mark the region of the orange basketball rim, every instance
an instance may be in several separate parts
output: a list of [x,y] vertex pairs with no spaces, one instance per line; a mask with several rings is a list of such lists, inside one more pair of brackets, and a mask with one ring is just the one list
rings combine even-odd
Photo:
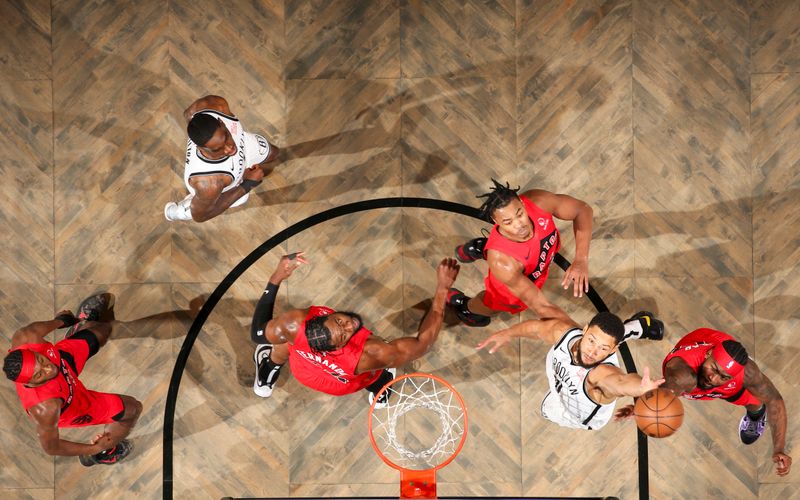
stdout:
[[[467,411],[462,398],[450,384],[438,376],[420,373],[413,373],[398,377],[382,388],[375,398],[369,410],[369,433],[371,442],[382,461],[401,472],[400,498],[436,498],[436,471],[448,465],[462,449],[467,436]],[[388,402],[383,402],[384,397],[388,390]]]

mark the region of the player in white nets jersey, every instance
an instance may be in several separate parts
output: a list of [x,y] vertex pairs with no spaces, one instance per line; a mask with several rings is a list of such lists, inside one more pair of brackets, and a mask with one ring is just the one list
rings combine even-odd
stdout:
[[[651,313],[644,312],[638,313],[624,324],[616,315],[609,312],[601,312],[594,317],[587,326],[581,329],[575,321],[561,319],[529,320],[494,334],[478,345],[478,350],[490,345],[490,354],[515,337],[524,337],[538,339],[553,344],[547,355],[546,368],[550,389],[542,402],[541,411],[545,418],[564,427],[592,430],[602,428],[612,418],[616,399],[625,396],[637,397],[660,386],[665,380],[650,380],[649,369],[645,366],[642,377],[635,373],[627,374],[620,369],[616,351],[621,342],[628,338],[660,339],[663,335],[663,323],[653,317]],[[634,324],[640,324],[638,331],[632,332]]]
[[189,195],[181,201],[167,203],[164,212],[168,221],[191,220],[203,222],[215,217],[230,207],[240,206],[247,201],[250,190],[261,182],[268,168],[266,164],[276,159],[280,151],[262,136],[246,132],[236,116],[231,112],[226,100],[220,96],[209,95],[196,100],[183,113],[188,123],[187,130],[189,137],[186,153],[184,179]]

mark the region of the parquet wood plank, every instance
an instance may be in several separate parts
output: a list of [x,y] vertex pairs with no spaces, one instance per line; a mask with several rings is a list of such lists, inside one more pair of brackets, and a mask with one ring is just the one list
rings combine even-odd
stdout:
[[6,26],[0,33],[0,74],[3,81],[24,80],[48,80],[52,78],[51,37],[51,9],[49,0],[13,1],[0,2],[0,17]]
[[[751,272],[751,241],[750,206],[746,197],[749,189],[748,145],[747,11],[735,2],[720,3],[639,2],[634,5],[634,108],[634,165],[636,180],[645,183],[634,193],[637,211],[647,214],[645,224],[636,225],[636,259],[641,271],[659,275],[745,276]],[[659,265],[665,257],[664,248],[681,249],[668,257],[670,265]]]
[[401,27],[400,57],[403,77],[410,78],[445,76],[465,76],[503,77],[514,75],[514,55],[515,43],[514,36],[515,2],[511,0],[501,0],[489,2],[453,0],[430,2],[415,0],[402,0],[400,9]]
[[491,178],[505,179],[516,171],[514,116],[514,78],[482,77],[413,79],[404,95],[402,121],[403,146],[402,157],[405,196],[441,197],[445,192],[452,193],[450,200],[478,207],[481,203],[474,197],[487,191],[491,185]]
[[290,160],[286,166],[286,186],[278,191],[287,201],[287,222],[294,223],[310,215],[338,205],[366,199],[401,195],[403,178],[400,166],[400,120],[397,82],[393,80],[295,80],[289,82],[287,100],[287,134],[289,145],[286,153]]
[[[613,239],[605,226],[598,226],[602,221],[621,218],[633,204],[634,173],[632,159],[631,118],[631,3],[624,2],[518,2],[517,117],[518,168],[512,181],[525,189],[540,188],[592,201],[596,224],[590,256],[590,272],[592,276],[632,276],[634,254],[629,246],[619,240],[620,235],[632,238],[635,230],[630,220],[614,227]],[[567,228],[563,250],[572,259],[574,245],[569,235],[573,230]],[[586,175],[591,175],[592,181],[586,182]]]
[[287,42],[285,75],[289,79],[326,79],[349,78],[367,79],[400,77],[400,27],[399,0],[382,0],[370,2],[354,2],[346,0],[324,1],[291,0],[286,3],[285,38]]
[[[0,189],[0,229],[5,236],[0,243],[0,318],[5,326],[2,336],[5,346],[10,346],[11,337],[15,330],[31,322],[48,317],[54,313],[53,258],[53,142],[51,81],[11,81],[0,84],[0,106],[8,111],[0,124],[0,151],[3,157],[0,167],[4,180]],[[53,458],[42,453],[34,425],[25,417],[13,384],[3,383],[0,389],[0,445],[0,485],[5,488],[38,488],[53,487]],[[42,491],[18,492],[21,497],[39,498]]]
[[750,0],[749,4],[751,17],[750,42],[752,58],[751,66],[753,73],[772,72],[795,72],[800,71],[800,3],[792,0]]

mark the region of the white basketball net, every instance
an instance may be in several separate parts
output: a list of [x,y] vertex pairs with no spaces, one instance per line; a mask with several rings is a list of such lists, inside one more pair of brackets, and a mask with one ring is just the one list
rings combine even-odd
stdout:
[[396,465],[407,469],[418,470],[431,469],[446,461],[455,454],[464,434],[464,409],[459,399],[449,387],[432,378],[424,376],[413,376],[399,380],[386,390],[392,391],[387,408],[374,409],[372,413],[372,431],[378,451]]

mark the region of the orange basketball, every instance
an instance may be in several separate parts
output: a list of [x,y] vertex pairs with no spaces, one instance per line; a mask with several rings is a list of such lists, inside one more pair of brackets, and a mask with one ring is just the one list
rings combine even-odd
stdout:
[[661,438],[669,436],[675,432],[682,424],[684,412],[680,399],[673,393],[665,389],[656,389],[646,393],[637,400],[634,407],[634,415],[638,428],[650,437]]

